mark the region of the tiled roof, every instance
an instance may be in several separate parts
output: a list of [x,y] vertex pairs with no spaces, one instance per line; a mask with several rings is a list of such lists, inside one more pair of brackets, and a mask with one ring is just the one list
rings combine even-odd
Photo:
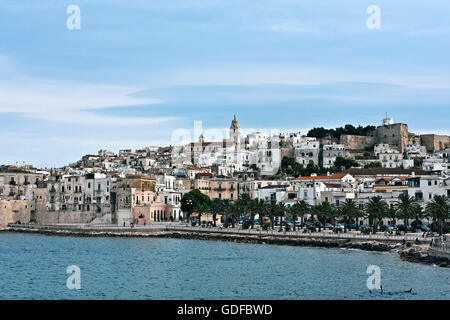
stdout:
[[294,180],[296,181],[302,181],[321,180],[339,180],[344,178],[347,174],[348,173],[338,173],[340,174],[335,174],[328,176],[317,176],[301,177]]

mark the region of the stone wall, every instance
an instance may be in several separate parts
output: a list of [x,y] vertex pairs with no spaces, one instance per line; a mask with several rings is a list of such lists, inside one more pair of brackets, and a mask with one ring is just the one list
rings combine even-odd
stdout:
[[391,147],[398,150],[398,151],[403,152],[405,147],[409,142],[409,138],[408,125],[399,123],[397,124],[389,125],[377,127],[375,134],[376,139],[377,143],[387,143]]
[[22,223],[30,223],[31,212],[34,208],[34,201],[26,200],[0,200],[0,229],[7,227],[9,223],[15,223],[19,221]]
[[78,223],[111,223],[111,214],[105,213],[101,213],[99,214],[91,212],[81,211],[39,211],[32,215],[38,224],[48,224],[61,223],[65,224]]
[[345,145],[346,149],[351,150],[362,150],[374,144],[375,144],[375,138],[370,136],[347,135],[341,135],[339,143]]
[[450,136],[436,135],[432,134],[428,134],[426,135],[422,135],[420,136],[422,145],[426,146],[427,150],[427,151],[432,152],[445,150],[446,148],[450,148]]

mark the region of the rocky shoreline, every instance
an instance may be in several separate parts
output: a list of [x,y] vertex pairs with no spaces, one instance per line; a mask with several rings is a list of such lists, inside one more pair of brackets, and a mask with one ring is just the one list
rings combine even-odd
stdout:
[[431,265],[435,265],[441,267],[450,267],[450,263],[449,259],[436,257],[429,255],[427,247],[423,246],[414,245],[408,248],[408,247],[403,249],[398,252],[401,259],[405,261],[426,264]]
[[77,230],[57,229],[45,229],[37,227],[38,228],[9,228],[1,231],[35,233],[53,236],[105,237],[144,237],[167,238],[220,241],[242,243],[298,246],[311,247],[357,249],[366,251],[383,252],[394,252],[399,254],[400,259],[405,261],[433,265],[441,267],[450,267],[450,261],[447,259],[434,257],[428,254],[428,245],[417,245],[411,242],[407,242],[406,245],[396,242],[370,241],[356,241],[348,239],[326,239],[318,237],[304,238],[279,237],[271,235],[253,235],[223,234],[208,232],[182,231],[172,231],[161,229],[157,229],[146,232],[140,231],[140,232],[128,230],[112,231],[108,230],[102,231],[81,229]]

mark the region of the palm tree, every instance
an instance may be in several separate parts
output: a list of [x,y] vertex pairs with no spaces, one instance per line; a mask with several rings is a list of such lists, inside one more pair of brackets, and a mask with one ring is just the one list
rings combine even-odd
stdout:
[[444,196],[440,196],[436,195],[431,202],[427,205],[426,209],[433,217],[437,222],[439,235],[441,236],[443,232],[443,226],[445,219],[449,218],[450,214],[450,205],[447,198]]
[[217,199],[212,200],[210,204],[210,210],[213,216],[213,226],[216,227],[216,222],[217,214],[218,214],[222,213],[224,208],[223,202],[221,199],[215,198]]
[[414,197],[409,197],[409,195],[405,193],[402,193],[398,198],[398,200],[395,206],[397,210],[403,217],[404,222],[405,226],[405,234],[408,226],[408,219],[414,217],[420,209],[419,205],[416,201]]
[[259,204],[258,200],[255,199],[255,200],[250,199],[249,203],[249,207],[251,218],[251,229],[254,229],[254,225],[255,219],[256,214],[259,214],[259,209],[260,211]]
[[382,219],[387,211],[389,207],[385,201],[380,197],[379,196],[375,196],[375,197],[370,198],[368,203],[366,205],[365,209],[367,213],[373,220],[373,234],[376,234],[377,227],[378,221]]
[[346,200],[343,204],[341,211],[342,216],[345,218],[344,228],[344,232],[347,232],[347,225],[350,224],[353,218],[357,219],[358,218],[362,215],[361,212],[356,203],[353,199],[346,199]]
[[[225,216],[225,221],[226,225],[228,225],[229,215],[233,213],[234,212],[234,208],[232,204],[228,199],[224,199],[222,203],[223,207],[223,211]],[[232,223],[232,224],[233,229],[235,225],[235,221],[233,218]]]
[[328,218],[332,218],[333,217],[335,213],[329,202],[325,201],[321,203],[321,204],[314,207],[315,210],[314,210],[316,214],[319,221],[319,232],[321,232],[321,228],[322,222],[326,222],[327,217]]
[[393,208],[389,208],[385,214],[385,216],[393,221],[394,225],[396,225],[396,221],[398,217],[399,219],[399,213],[395,207],[391,207]]
[[262,228],[264,221],[263,222],[263,217],[269,212],[268,203],[263,199],[258,199],[260,200],[256,200],[255,205],[257,212],[259,216],[259,221],[261,228]]
[[274,228],[274,217],[277,213],[278,207],[277,202],[275,200],[271,200],[270,202],[269,209],[269,216],[271,221],[271,225],[272,231]]
[[276,212],[278,217],[280,217],[280,224],[279,231],[282,231],[283,227],[283,217],[285,216],[287,209],[287,208],[284,203],[280,202],[278,205]]
[[301,218],[301,225],[303,225],[304,215],[310,210],[310,206],[306,201],[302,200],[294,204],[291,208],[291,213],[293,217],[294,225],[294,232],[296,229],[296,221],[298,216],[302,217]]

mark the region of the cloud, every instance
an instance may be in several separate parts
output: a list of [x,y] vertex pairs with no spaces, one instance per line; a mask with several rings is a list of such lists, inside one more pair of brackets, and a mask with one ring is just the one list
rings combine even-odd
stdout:
[[107,85],[55,79],[46,79],[26,77],[19,73],[12,62],[8,57],[0,55],[0,65],[2,72],[0,76],[0,113],[19,113],[25,116],[42,120],[56,122],[82,124],[104,124],[117,125],[152,124],[164,122],[176,119],[175,117],[159,117],[155,118],[139,117],[115,117],[102,114],[98,112],[100,109],[128,106],[160,104],[164,101],[148,98],[132,97],[131,93],[141,90],[143,88],[112,85]]

